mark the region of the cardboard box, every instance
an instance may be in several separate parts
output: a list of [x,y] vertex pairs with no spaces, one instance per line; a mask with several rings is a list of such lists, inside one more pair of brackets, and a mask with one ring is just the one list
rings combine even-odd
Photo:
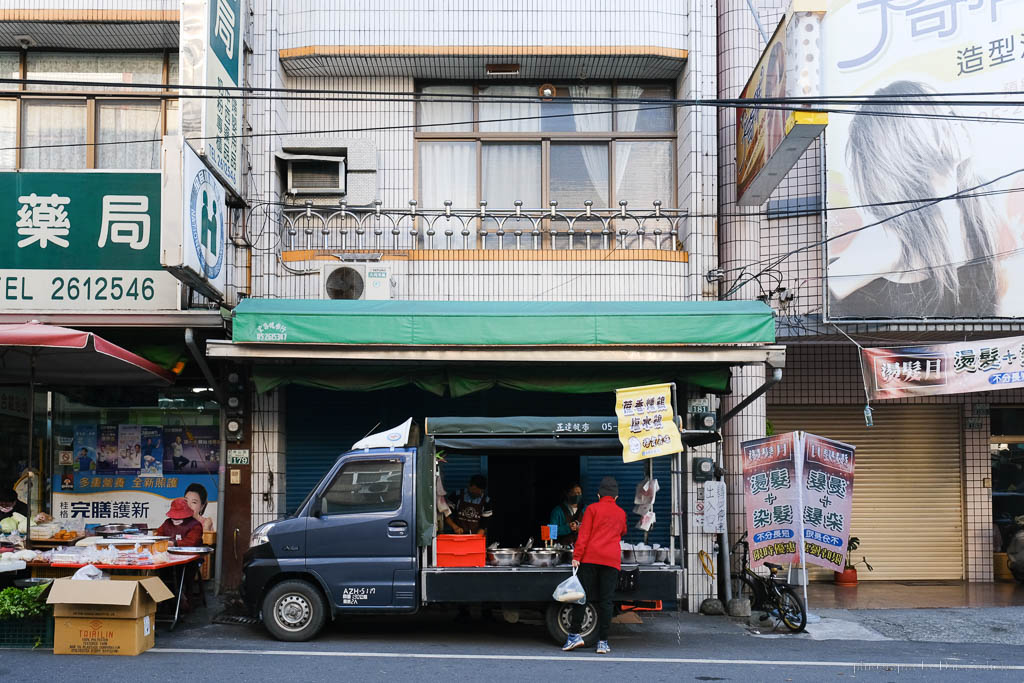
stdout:
[[[155,612],[133,619],[70,617],[55,617],[54,630],[54,654],[106,655],[137,655],[153,647],[155,640]],[[99,583],[82,581],[81,583]]]
[[58,579],[52,583],[46,602],[54,606],[54,617],[79,617],[95,619],[134,619],[155,613],[157,603],[173,598],[173,594],[157,576],[126,580],[109,580],[89,581],[69,579]]

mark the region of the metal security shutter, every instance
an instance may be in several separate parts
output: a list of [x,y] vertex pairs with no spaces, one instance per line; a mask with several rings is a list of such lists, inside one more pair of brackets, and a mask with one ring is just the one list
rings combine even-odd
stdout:
[[[628,531],[625,541],[632,543],[643,542],[643,532],[634,528],[640,517],[633,513],[635,488],[643,479],[645,470],[643,462],[623,463],[621,454],[611,455],[598,455],[581,458],[581,476],[584,499],[587,504],[594,502],[601,479],[605,476],[612,476],[617,480],[619,487],[619,496],[617,503],[626,511]],[[656,521],[648,536],[648,543],[656,543],[667,547],[669,543],[669,533],[671,513],[670,478],[671,455],[653,459],[653,473],[661,488],[656,496],[654,509]]]
[[[874,573],[858,567],[860,580],[923,580],[962,579],[964,575],[964,539],[962,500],[960,414],[956,405],[891,405],[882,403],[875,406],[873,427],[866,428],[860,406],[815,407],[803,406],[769,406],[767,413],[776,433],[801,430],[853,444],[857,447],[853,505],[852,533],[861,539],[861,548],[853,554],[856,559],[865,556],[874,568]],[[831,573],[811,571],[811,579],[831,579]]]
[[446,492],[450,493],[467,487],[471,476],[484,472],[482,456],[447,452],[445,456],[446,463],[441,464],[441,476]]

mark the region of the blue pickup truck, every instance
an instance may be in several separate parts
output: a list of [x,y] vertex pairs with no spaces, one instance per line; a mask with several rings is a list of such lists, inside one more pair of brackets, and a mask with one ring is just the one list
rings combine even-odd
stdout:
[[[570,606],[551,600],[552,590],[572,571],[567,562],[552,567],[526,566],[437,567],[435,482],[439,481],[437,451],[449,454],[486,453],[492,474],[500,461],[506,463],[504,481],[521,472],[523,490],[530,490],[553,477],[544,464],[604,456],[606,464],[621,453],[614,418],[509,417],[505,418],[427,418],[422,439],[415,435],[394,447],[355,449],[342,454],[291,516],[256,527],[244,559],[242,593],[246,602],[276,639],[301,642],[315,637],[328,620],[358,614],[412,614],[427,606],[466,606],[473,603],[500,608],[507,617],[525,611],[540,611],[554,640],[560,643],[566,639]],[[620,582],[617,604],[656,606],[684,598],[678,523],[669,525],[671,555],[667,561],[645,565],[622,565],[629,580]],[[662,495],[670,495],[672,519],[678,519],[681,506],[681,455],[673,457],[669,488],[662,483]],[[586,642],[595,640],[596,616],[588,605],[583,631]],[[634,469],[637,480],[650,472],[650,462],[622,465]],[[631,510],[630,489],[623,487],[622,507]],[[528,510],[523,510],[507,516],[529,518]],[[540,529],[530,518],[530,529]]]

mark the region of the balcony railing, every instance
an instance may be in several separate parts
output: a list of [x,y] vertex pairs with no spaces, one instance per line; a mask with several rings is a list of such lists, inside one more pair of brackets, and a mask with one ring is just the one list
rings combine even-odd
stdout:
[[619,208],[594,208],[589,200],[580,210],[560,210],[554,200],[547,209],[527,209],[517,200],[513,210],[488,210],[486,202],[481,202],[478,209],[456,209],[446,200],[444,210],[419,210],[416,201],[409,201],[409,209],[384,209],[378,201],[374,207],[322,206],[309,201],[302,206],[288,206],[280,209],[280,252],[368,250],[378,251],[399,250],[609,250],[613,249],[683,251],[686,212],[663,209],[660,201],[655,201],[649,210],[631,210],[626,201],[619,201]]

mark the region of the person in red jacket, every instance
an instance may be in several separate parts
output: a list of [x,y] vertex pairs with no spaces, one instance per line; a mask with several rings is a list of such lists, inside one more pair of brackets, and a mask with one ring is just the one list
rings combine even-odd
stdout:
[[171,501],[170,509],[167,515],[168,519],[158,528],[156,536],[170,536],[170,544],[177,547],[196,547],[202,544],[203,524],[194,519],[194,512],[185,498],[177,498]]
[[[616,504],[618,485],[613,477],[607,476],[602,479],[598,491],[599,501],[586,508],[578,533],[573,555],[573,567],[578,568],[578,577],[584,587],[588,603],[593,605],[598,617],[598,641],[596,653],[609,654],[608,633],[612,615],[612,597],[617,585],[621,558],[620,541],[627,531],[625,511]],[[568,638],[562,649],[567,652],[585,645],[580,633],[585,612],[585,605],[574,605]]]

